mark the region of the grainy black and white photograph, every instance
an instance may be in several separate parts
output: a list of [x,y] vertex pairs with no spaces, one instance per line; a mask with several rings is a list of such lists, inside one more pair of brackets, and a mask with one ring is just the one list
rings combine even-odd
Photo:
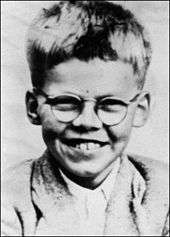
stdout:
[[169,116],[169,1],[79,1],[72,0],[68,1],[1,1],[1,149],[1,236],[169,236]]

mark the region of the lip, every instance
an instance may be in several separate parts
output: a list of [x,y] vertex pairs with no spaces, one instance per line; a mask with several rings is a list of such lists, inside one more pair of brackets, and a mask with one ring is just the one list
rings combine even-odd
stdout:
[[[61,145],[67,149],[68,149],[72,152],[76,152],[77,154],[81,154],[88,155],[93,154],[99,152],[101,152],[106,149],[110,148],[110,144],[109,142],[105,142],[91,139],[76,139],[78,138],[66,139],[65,138],[60,140]],[[81,142],[86,143],[88,142],[92,142],[100,144],[101,146],[98,148],[90,150],[82,150],[71,145],[75,142],[79,143]]]
[[71,146],[75,147],[74,146],[74,144],[89,143],[95,143],[100,145],[101,146],[100,148],[104,146],[109,144],[109,142],[107,141],[98,140],[94,139],[90,139],[78,138],[68,138],[70,139],[66,138],[62,138],[64,139],[61,139],[61,142],[66,145]]

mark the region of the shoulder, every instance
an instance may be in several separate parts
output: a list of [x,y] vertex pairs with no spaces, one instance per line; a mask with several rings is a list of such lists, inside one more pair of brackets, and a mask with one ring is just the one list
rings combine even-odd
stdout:
[[145,157],[134,154],[131,154],[127,156],[130,161],[140,173],[143,177],[145,179],[153,178],[155,177],[160,179],[161,180],[169,179],[168,178],[168,172],[169,174],[168,164],[165,163],[160,161]]
[[128,158],[135,168],[141,175],[145,181],[147,186],[148,192],[155,196],[158,195],[157,198],[159,197],[164,198],[167,203],[168,201],[169,179],[169,173],[168,164],[165,163],[160,161],[145,157],[144,157],[137,155],[128,155]]
[[[152,159],[149,158],[131,154],[131,155],[127,156],[131,166],[135,173],[138,172],[143,179],[144,183],[143,189],[142,204],[142,205],[145,209],[147,214],[148,222],[152,228],[154,228],[158,231],[167,234],[168,232],[168,223],[169,201],[169,175],[168,164]],[[137,189],[140,190],[140,188]]]
[[23,231],[23,224],[24,228],[28,225],[31,232],[34,227],[34,223],[36,222],[36,218],[33,203],[32,205],[31,190],[31,179],[32,171],[34,163],[34,160],[26,160],[7,169],[3,172],[2,178],[1,191],[2,195],[1,198],[2,202],[1,209],[2,207],[1,216],[2,232],[3,236],[21,236]]
[[22,196],[26,196],[27,195],[29,191],[32,168],[34,161],[33,159],[29,159],[31,160],[27,160],[8,168],[2,173],[2,195],[3,201],[8,202],[6,201],[10,202],[15,203],[15,200],[21,200]]
[[20,163],[14,165],[10,167],[3,171],[2,175],[3,179],[3,183],[7,184],[10,183],[11,183],[12,186],[16,181],[21,180],[21,182],[27,178],[30,175],[32,167],[34,160],[33,159],[27,160],[26,160]]

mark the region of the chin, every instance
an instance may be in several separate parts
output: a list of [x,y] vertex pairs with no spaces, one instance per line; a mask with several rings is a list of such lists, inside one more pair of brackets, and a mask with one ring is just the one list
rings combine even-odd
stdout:
[[80,177],[95,177],[99,174],[103,172],[108,166],[112,164],[115,159],[115,156],[113,151],[111,145],[106,145],[97,149],[89,150],[82,150],[68,146],[67,145],[62,143],[60,140],[56,140],[49,148],[50,151],[53,156],[57,161],[61,167],[61,168],[65,170],[65,171]]

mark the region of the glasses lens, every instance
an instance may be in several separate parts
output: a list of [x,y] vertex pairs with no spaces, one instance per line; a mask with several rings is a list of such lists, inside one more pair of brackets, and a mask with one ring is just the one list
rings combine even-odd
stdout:
[[57,119],[58,120],[64,122],[68,122],[73,120],[79,115],[80,111],[80,102],[77,98],[70,96],[60,96],[53,99],[52,98],[50,102],[52,110]]
[[127,106],[123,101],[110,98],[105,98],[100,104],[98,110],[98,115],[100,119],[104,124],[109,125],[115,125],[119,123],[125,118],[127,110]]

